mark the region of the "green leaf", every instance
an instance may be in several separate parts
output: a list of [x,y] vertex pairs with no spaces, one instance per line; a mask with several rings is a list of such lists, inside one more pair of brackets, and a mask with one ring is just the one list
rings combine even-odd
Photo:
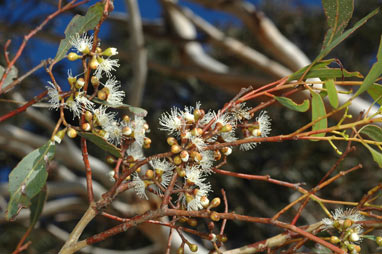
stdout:
[[30,219],[30,223],[29,228],[33,228],[34,226],[37,222],[42,212],[47,196],[47,193],[46,184],[43,189],[39,192],[40,193],[31,199],[31,203],[30,212],[31,210]]
[[[316,69],[324,68],[328,66],[328,65],[334,61],[336,60],[334,59],[327,59],[329,60],[324,60],[314,63],[312,63],[313,65],[310,70],[310,71]],[[294,80],[298,80],[305,72],[310,65],[309,65],[302,68],[296,72],[290,75],[288,80],[287,82]]]
[[55,57],[55,61],[57,62],[64,58],[68,51],[71,47],[70,40],[71,37],[78,33],[80,35],[90,30],[95,28],[95,27],[99,22],[103,14],[104,4],[100,3],[96,3],[96,4],[90,7],[87,12],[85,16],[78,15],[74,16],[68,25],[65,30],[65,39],[61,40],[57,53]]
[[99,104],[107,106],[111,108],[122,109],[126,109],[133,114],[141,117],[145,117],[146,116],[148,112],[144,109],[142,108],[136,107],[126,104],[122,104],[117,106],[109,104],[108,102],[101,100],[97,99],[99,98],[94,98],[93,101]]
[[344,77],[356,77],[361,78],[363,77],[361,73],[359,72],[350,72],[344,69],[336,68],[315,68],[310,70],[304,78],[304,79],[313,78],[319,78],[323,80],[326,79],[332,79]]
[[[326,114],[325,106],[321,96],[315,92],[311,91],[312,99],[312,121],[314,121],[319,118],[325,116]],[[312,126],[312,130],[314,131],[323,129],[327,128],[327,118],[323,118],[317,122]],[[321,137],[325,136],[325,133],[321,133],[317,134],[311,135],[317,137]]]
[[322,49],[320,53],[313,62],[316,62],[320,60],[328,54],[332,50],[338,45],[351,34],[360,27],[365,24],[368,20],[369,19],[374,16],[379,12],[379,8],[377,8],[366,16],[360,20],[351,28],[345,31],[345,32],[338,36]]
[[364,143],[363,145],[369,150],[372,155],[372,156],[374,160],[378,165],[381,169],[382,167],[382,154],[374,149],[370,146],[368,144]]
[[369,124],[369,125],[364,126],[360,129],[359,133],[365,134],[366,135],[373,140],[378,142],[382,142],[382,128],[376,125]]
[[323,48],[330,44],[333,40],[340,36],[347,25],[353,14],[354,6],[353,0],[322,0],[322,4],[326,15],[328,24],[330,28],[327,32],[323,44]]
[[327,90],[329,101],[331,105],[333,108],[337,108],[339,103],[338,98],[338,96],[334,81],[333,79],[328,79],[330,80],[325,80],[324,83]]
[[10,199],[8,204],[7,219],[13,219],[23,207],[29,207],[31,203],[31,199],[37,195],[42,189],[46,182],[48,174],[47,172],[46,165],[53,157],[55,153],[55,145],[53,141],[49,141],[40,148],[33,151],[24,157],[12,171],[9,176],[9,185]]
[[[18,69],[14,66],[12,66],[9,73],[8,74],[4,81],[2,85],[2,90],[5,90],[18,76]],[[5,69],[4,67],[0,65],[0,79],[1,79],[5,71]]]
[[377,62],[373,64],[373,65],[360,87],[357,91],[354,96],[355,97],[359,95],[365,91],[369,89],[376,80],[382,73],[382,35],[381,37],[379,47],[377,55]]
[[300,104],[295,103],[295,102],[290,99],[286,97],[279,97],[275,96],[274,99],[275,99],[284,106],[290,109],[300,112],[306,112],[309,108],[309,100],[305,100]]
[[108,142],[102,137],[96,134],[88,132],[79,132],[78,134],[82,137],[98,146],[98,147],[107,152],[118,158],[121,157],[121,150],[112,144]]
[[379,104],[381,105],[382,103],[382,85],[381,85],[374,83],[373,83],[367,91],[370,96]]

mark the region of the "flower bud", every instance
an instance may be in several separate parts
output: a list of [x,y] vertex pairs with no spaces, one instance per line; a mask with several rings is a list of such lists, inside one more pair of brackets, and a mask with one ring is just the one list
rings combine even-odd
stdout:
[[198,246],[195,244],[190,244],[188,245],[192,253],[193,252],[197,252],[198,250]]
[[152,179],[154,175],[154,174],[153,170],[150,169],[146,171],[145,175],[148,179]]
[[219,241],[223,243],[227,241],[228,239],[226,235],[218,235],[217,237]]
[[57,143],[60,144],[66,133],[67,129],[65,127],[65,129],[58,131],[54,137],[53,136],[53,140]]
[[232,131],[232,127],[233,128],[231,124],[227,124],[223,126],[220,130],[222,132],[228,132]]
[[205,196],[202,196],[200,199],[201,205],[205,208],[207,208],[208,207],[210,203],[209,199]]
[[175,165],[180,165],[182,162],[182,160],[179,155],[178,155],[174,157],[173,161]]
[[116,160],[113,156],[109,155],[106,157],[106,162],[111,165],[115,164],[116,162]]
[[77,131],[74,129],[70,127],[69,126],[67,133],[67,135],[71,138],[75,138],[77,135]]
[[195,109],[194,112],[193,111],[195,121],[197,121],[203,117],[205,113],[204,114],[204,110],[200,109]]
[[93,118],[93,114],[89,111],[85,111],[85,119],[87,122],[91,122]]
[[256,137],[260,137],[261,136],[261,132],[260,129],[253,129],[251,133],[252,133],[252,135]]
[[107,95],[103,90],[99,90],[101,91],[98,91],[97,95],[98,99],[102,100],[103,101],[107,99]]
[[224,153],[223,154],[227,156],[231,154],[232,153],[232,149],[229,147],[224,147],[220,150]]
[[99,64],[98,60],[97,60],[96,56],[93,56],[91,60],[90,59],[89,67],[94,70],[98,68]]
[[127,115],[123,115],[122,119],[125,123],[129,123],[130,121],[130,117]]
[[67,56],[68,60],[70,61],[74,61],[82,57],[80,57],[80,56],[73,52],[70,52]]
[[181,167],[176,167],[176,171],[179,176],[181,177],[185,177],[186,173],[184,169]]
[[187,220],[187,224],[191,226],[192,227],[196,227],[198,223],[196,219],[192,218],[191,218]]
[[78,90],[82,88],[85,84],[85,80],[83,78],[79,78],[79,80],[78,78],[75,84],[75,88]]
[[218,197],[216,197],[211,201],[210,206],[211,208],[215,208],[219,206],[221,202],[221,199]]
[[168,137],[167,139],[167,143],[171,146],[177,144],[177,140],[173,137]]
[[96,47],[95,53],[96,52],[98,54],[99,54],[103,51],[102,50],[100,47]]
[[184,254],[184,248],[185,247],[181,246],[177,249],[177,252],[175,253],[180,254]]
[[103,50],[102,55],[106,56],[108,57],[113,56],[118,54],[118,52],[116,48],[110,47],[111,48],[107,48],[104,52]]
[[350,234],[349,239],[350,240],[353,242],[356,242],[360,240],[360,236],[356,233],[354,232]]
[[187,162],[189,158],[189,153],[185,150],[183,150],[180,154],[180,156],[183,162]]
[[216,222],[220,220],[220,218],[217,212],[213,211],[212,213],[211,211],[210,218],[211,220],[216,221]]
[[100,82],[99,83],[99,79],[95,76],[92,76],[91,79],[91,83],[94,87],[98,87]]
[[340,242],[340,239],[336,236],[331,236],[330,241],[331,243],[336,244]]
[[219,150],[215,150],[214,153],[214,158],[216,161],[220,160],[222,156]]
[[125,126],[124,128],[123,126],[122,133],[124,136],[130,136],[132,134],[132,130],[129,126]]
[[343,223],[343,228],[346,229],[350,227],[351,225],[352,227],[353,221],[349,219],[346,219]]
[[91,129],[91,125],[90,124],[86,122],[87,123],[83,123],[81,126],[81,129],[85,131],[90,131]]
[[376,242],[378,246],[382,246],[382,237],[381,236],[377,236],[376,238]]
[[171,152],[175,154],[180,153],[182,150],[181,146],[180,146],[176,144],[175,144],[171,146]]

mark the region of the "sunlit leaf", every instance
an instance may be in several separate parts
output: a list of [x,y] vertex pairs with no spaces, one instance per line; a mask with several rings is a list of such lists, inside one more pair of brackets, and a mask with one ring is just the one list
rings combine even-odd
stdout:
[[305,100],[300,104],[295,103],[295,102],[290,99],[286,97],[279,97],[275,96],[274,98],[284,106],[290,109],[300,112],[306,112],[309,108],[309,100]]
[[325,13],[329,27],[329,29],[326,34],[323,44],[323,48],[330,44],[333,40],[340,36],[347,25],[353,14],[354,6],[353,0],[322,0],[322,3]]
[[[2,90],[5,90],[18,76],[18,69],[14,66],[12,66],[4,81],[2,85]],[[0,79],[1,79],[4,73],[5,69],[4,67],[0,65]]]
[[359,95],[365,91],[369,89],[376,80],[382,73],[382,35],[381,37],[379,47],[377,55],[377,62],[373,64],[373,65],[369,72],[365,78],[362,84],[355,94],[354,97]]
[[378,165],[381,169],[382,167],[382,154],[367,144],[363,144],[370,152],[371,153],[374,160]]
[[378,142],[382,142],[382,128],[376,125],[368,124],[370,125],[363,126],[359,131],[359,133],[367,135],[367,136],[373,140]]
[[[312,121],[314,121],[319,118],[325,116],[326,114],[325,106],[321,96],[315,92],[311,91],[312,99]],[[323,129],[327,128],[327,118],[323,118],[317,122],[312,126],[312,130],[314,131]],[[318,134],[311,135],[317,137],[321,137],[325,136],[325,133],[318,133]]]
[[88,132],[79,132],[78,134],[82,137],[88,140],[96,145],[103,150],[111,154],[116,157],[121,157],[121,152],[119,148],[110,143],[102,137],[96,134]]
[[74,36],[77,32],[80,35],[90,30],[95,28],[95,27],[99,22],[103,14],[104,4],[100,3],[96,3],[96,4],[90,7],[87,12],[85,16],[78,15],[74,16],[68,25],[65,30],[65,39],[61,40],[57,53],[55,57],[55,61],[59,61],[64,58],[71,46],[70,41],[70,37]]
[[40,148],[33,151],[24,157],[12,171],[9,176],[9,185],[10,199],[8,204],[7,219],[13,219],[18,213],[21,208],[30,206],[32,198],[36,196],[42,189],[46,182],[48,175],[46,165],[53,157],[55,153],[55,145],[53,141],[49,141]]
[[331,105],[333,108],[337,108],[339,103],[338,98],[338,96],[334,81],[333,79],[328,79],[330,80],[325,80],[324,83],[327,90],[329,101]]

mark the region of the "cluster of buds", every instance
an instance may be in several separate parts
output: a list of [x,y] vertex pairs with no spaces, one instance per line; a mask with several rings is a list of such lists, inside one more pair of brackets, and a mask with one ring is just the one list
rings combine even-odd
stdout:
[[324,225],[325,229],[334,229],[339,235],[331,235],[330,242],[339,246],[343,250],[347,253],[355,254],[361,252],[360,241],[361,243],[362,237],[363,229],[361,225],[356,222],[361,221],[365,218],[355,209],[350,209],[344,210],[340,209],[336,209],[331,218],[324,218],[322,221]]

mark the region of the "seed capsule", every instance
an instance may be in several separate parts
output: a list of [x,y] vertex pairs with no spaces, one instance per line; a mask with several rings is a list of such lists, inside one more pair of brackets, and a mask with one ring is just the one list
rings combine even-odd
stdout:
[[74,129],[70,127],[67,132],[67,135],[71,138],[75,138],[77,135],[77,131]]

